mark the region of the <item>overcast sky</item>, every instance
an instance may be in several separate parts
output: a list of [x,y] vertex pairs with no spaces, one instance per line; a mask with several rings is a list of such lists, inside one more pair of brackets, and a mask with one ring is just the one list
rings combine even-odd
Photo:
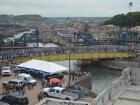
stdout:
[[126,13],[129,11],[129,2],[133,2],[132,12],[133,11],[140,11],[140,0],[130,0],[132,1],[126,0],[0,0],[0,14],[18,15],[25,14],[38,14],[47,17],[73,17],[77,16],[88,17],[109,17],[115,15],[115,14]]

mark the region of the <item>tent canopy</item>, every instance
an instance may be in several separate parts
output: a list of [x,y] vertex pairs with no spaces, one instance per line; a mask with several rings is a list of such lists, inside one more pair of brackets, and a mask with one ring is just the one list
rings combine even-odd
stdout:
[[18,65],[16,65],[17,68],[21,68],[25,69],[29,70],[27,69],[31,70],[45,72],[50,74],[54,74],[63,72],[68,70],[69,69],[65,67],[57,64],[53,62],[44,61],[40,60],[36,60],[35,59],[28,61],[24,63],[22,63]]

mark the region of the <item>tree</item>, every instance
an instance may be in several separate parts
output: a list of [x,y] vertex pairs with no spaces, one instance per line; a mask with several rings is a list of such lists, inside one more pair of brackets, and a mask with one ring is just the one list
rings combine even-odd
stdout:
[[104,22],[105,25],[110,24],[111,24],[122,27],[128,27],[139,26],[140,24],[140,12],[130,12],[125,15],[123,14],[116,15],[110,19]]
[[124,27],[126,23],[125,22],[125,15],[123,14],[118,14],[120,15],[115,15],[114,17],[107,21],[105,21],[105,24],[111,24],[116,25],[122,27]]

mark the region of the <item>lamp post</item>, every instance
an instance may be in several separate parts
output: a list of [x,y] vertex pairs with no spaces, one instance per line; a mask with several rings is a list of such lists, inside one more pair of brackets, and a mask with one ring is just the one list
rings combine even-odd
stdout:
[[71,76],[70,63],[70,38],[68,44],[69,49],[68,53],[69,59],[68,57],[69,61],[69,82],[68,86],[72,85],[70,84],[71,82]]
[[51,52],[50,51],[50,47],[48,47],[48,56],[49,60],[48,60],[50,63],[50,56]]
[[130,13],[131,13],[132,7],[133,6],[133,2],[129,2]]

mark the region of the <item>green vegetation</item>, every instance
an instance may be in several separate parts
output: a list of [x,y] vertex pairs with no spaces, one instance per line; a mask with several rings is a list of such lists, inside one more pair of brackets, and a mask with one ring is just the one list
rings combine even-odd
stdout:
[[32,14],[30,15],[20,15],[16,16],[12,15],[0,15],[0,23],[4,23],[17,22],[30,21],[44,21],[44,18],[39,15]]
[[41,21],[43,18],[39,15],[21,15],[14,17],[20,20],[24,20],[37,21]]
[[125,15],[123,14],[116,15],[110,19],[104,22],[105,25],[110,24],[116,25],[122,27],[131,27],[140,25],[140,12],[129,12],[129,13]]

